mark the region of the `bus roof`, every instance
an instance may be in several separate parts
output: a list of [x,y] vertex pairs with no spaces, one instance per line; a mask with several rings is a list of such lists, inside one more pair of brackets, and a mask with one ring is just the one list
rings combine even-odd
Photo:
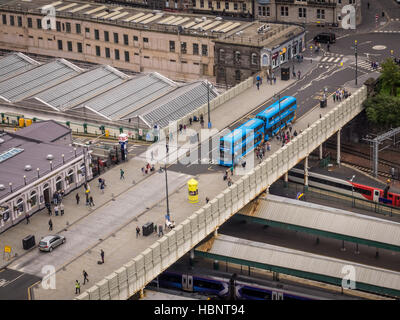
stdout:
[[[272,114],[273,114],[279,110],[279,101],[276,101],[271,105],[261,112],[256,115],[258,116],[267,117]],[[285,96],[280,99],[281,108],[282,108],[296,100],[297,99],[291,96]]]
[[248,121],[237,128],[233,130],[233,131],[221,138],[222,140],[229,139],[235,139],[240,137],[243,135],[243,131],[247,129],[249,129],[249,130],[257,128],[259,126],[264,124],[264,122],[263,121],[259,119],[253,118]]

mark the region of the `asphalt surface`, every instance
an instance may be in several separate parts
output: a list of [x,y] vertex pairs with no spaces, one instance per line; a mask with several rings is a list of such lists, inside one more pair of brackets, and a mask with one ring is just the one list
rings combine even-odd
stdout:
[[0,272],[0,300],[28,300],[28,288],[35,283],[41,279],[39,277],[9,269],[2,269]]

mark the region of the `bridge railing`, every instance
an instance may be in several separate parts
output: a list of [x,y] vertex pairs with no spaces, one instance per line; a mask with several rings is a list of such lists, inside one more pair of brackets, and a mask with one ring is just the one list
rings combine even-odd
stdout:
[[97,283],[88,290],[76,298],[81,300],[114,299],[127,299],[141,289],[160,273],[174,263],[209,234],[221,225],[234,214],[267,188],[274,182],[302,159],[307,156],[321,144],[362,111],[362,102],[366,99],[367,89],[364,85],[351,96],[313,124],[285,146],[257,166],[231,186],[223,191],[206,205],[197,211],[171,231],[126,264]]

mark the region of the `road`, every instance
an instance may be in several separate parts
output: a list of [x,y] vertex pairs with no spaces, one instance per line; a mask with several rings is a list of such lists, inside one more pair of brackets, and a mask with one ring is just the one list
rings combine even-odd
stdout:
[[41,279],[39,277],[9,269],[0,270],[0,300],[28,300],[28,288],[35,283]]

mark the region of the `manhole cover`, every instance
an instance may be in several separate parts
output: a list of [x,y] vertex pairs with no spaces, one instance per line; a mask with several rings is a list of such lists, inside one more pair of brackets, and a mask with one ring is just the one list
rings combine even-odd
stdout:
[[387,47],[383,45],[375,45],[377,46],[373,46],[372,49],[375,50],[385,50]]

